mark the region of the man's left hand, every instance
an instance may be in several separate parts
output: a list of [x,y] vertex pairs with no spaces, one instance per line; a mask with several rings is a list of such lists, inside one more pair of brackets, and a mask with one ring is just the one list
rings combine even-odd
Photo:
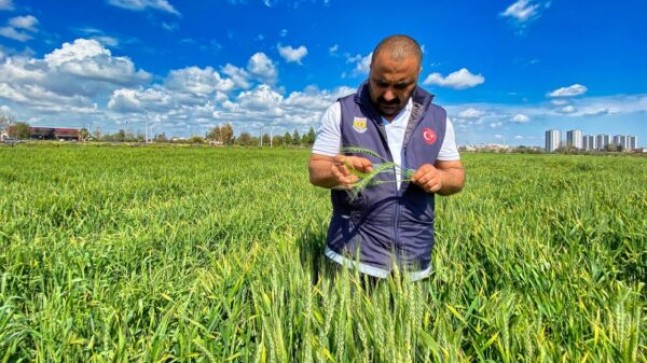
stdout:
[[431,193],[436,193],[443,187],[441,171],[432,165],[430,164],[422,164],[414,173],[411,178],[411,182],[417,185],[421,188],[426,192]]

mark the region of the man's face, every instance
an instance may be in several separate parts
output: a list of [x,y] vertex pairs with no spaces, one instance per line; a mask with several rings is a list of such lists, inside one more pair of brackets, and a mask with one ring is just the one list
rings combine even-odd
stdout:
[[405,107],[416,85],[420,69],[420,65],[416,57],[412,56],[406,57],[401,60],[395,60],[385,52],[377,55],[372,63],[369,78],[369,88],[371,99],[380,114],[390,121]]

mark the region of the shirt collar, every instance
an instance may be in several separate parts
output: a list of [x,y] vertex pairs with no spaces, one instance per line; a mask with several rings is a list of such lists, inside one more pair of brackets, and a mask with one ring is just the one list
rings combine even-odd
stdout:
[[407,103],[403,109],[395,116],[392,122],[389,122],[385,117],[381,116],[380,117],[383,126],[385,126],[397,121],[398,120],[402,117],[408,117],[411,113],[413,106],[413,104],[412,97],[410,97]]

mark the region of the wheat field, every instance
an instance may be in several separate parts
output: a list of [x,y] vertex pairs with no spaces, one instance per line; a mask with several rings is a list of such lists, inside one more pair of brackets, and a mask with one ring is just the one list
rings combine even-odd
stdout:
[[343,271],[332,278],[326,274],[323,250],[330,209],[328,191],[308,185],[306,149],[262,149],[154,146],[48,145],[21,144],[15,147],[0,147],[0,362],[558,362],[647,362],[647,157],[608,156],[464,154],[468,183],[461,194],[437,200],[437,241],[433,257],[434,273],[424,282],[410,283],[396,275],[367,292],[352,272]]

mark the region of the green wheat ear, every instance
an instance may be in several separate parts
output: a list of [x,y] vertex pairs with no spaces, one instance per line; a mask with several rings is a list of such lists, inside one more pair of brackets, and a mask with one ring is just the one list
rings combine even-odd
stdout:
[[355,170],[351,168],[351,173],[359,177],[359,181],[353,184],[351,191],[351,198],[354,199],[359,195],[359,193],[371,185],[380,184],[374,180],[376,176],[383,172],[389,171],[397,165],[394,163],[383,163],[381,164],[374,165],[373,170],[369,173],[363,173]]
[[372,185],[397,182],[397,179],[391,180],[382,180],[378,181],[374,180],[377,175],[384,172],[391,172],[393,169],[397,172],[402,172],[402,181],[406,181],[410,179],[414,172],[412,169],[403,169],[397,164],[386,159],[374,151],[370,149],[359,147],[351,146],[340,149],[342,153],[347,153],[369,155],[383,161],[381,164],[373,164],[373,170],[368,173],[360,171],[354,168],[349,164],[345,163],[345,165],[351,173],[359,178],[359,181],[354,184],[349,192],[352,200],[356,198],[361,191]]
[[350,146],[351,147],[346,147],[341,149],[340,151],[345,154],[349,153],[358,154],[369,155],[377,158],[385,162],[390,162],[376,152],[370,149],[358,147]]

